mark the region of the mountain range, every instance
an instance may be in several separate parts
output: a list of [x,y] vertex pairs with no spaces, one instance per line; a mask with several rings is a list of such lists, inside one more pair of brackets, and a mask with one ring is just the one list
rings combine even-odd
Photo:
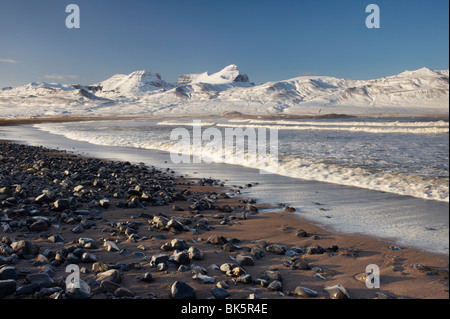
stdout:
[[236,65],[232,64],[215,73],[184,74],[174,83],[166,82],[160,74],[147,71],[135,71],[128,75],[117,74],[103,81],[87,85],[75,84],[71,85],[40,82],[35,82],[20,86],[3,88],[0,92],[0,118],[27,118],[53,116],[91,116],[144,115],[173,116],[218,115],[227,113],[268,116],[273,115],[287,116],[308,115],[343,114],[361,116],[449,116],[449,71],[425,68],[371,80],[355,80],[324,76],[302,76],[282,81],[268,82],[258,85],[251,83],[248,75],[241,73]]

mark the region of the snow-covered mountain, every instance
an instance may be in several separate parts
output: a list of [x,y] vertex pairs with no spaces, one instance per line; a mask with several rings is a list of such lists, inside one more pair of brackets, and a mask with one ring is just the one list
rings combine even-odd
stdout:
[[87,116],[112,115],[158,115],[163,116],[210,115],[237,112],[250,115],[319,115],[335,113],[364,116],[448,116],[449,98],[449,70],[438,71],[425,68],[413,71],[406,71],[396,75],[370,80],[354,80],[323,76],[302,76],[286,80],[255,85],[250,82],[248,75],[241,73],[236,65],[230,65],[212,75],[207,72],[181,75],[175,83],[165,82],[159,73],[153,73],[146,71],[135,71],[128,75],[117,74],[101,82],[88,85],[66,85],[43,83],[33,83],[13,88],[3,88],[0,92],[0,118],[21,118],[66,115]]
[[99,87],[102,92],[107,93],[113,93],[125,95],[135,95],[150,92],[155,93],[173,86],[162,79],[159,73],[154,73],[143,70],[141,71],[135,71],[128,75],[118,74],[114,75],[108,79],[96,84],[93,84],[92,87]]

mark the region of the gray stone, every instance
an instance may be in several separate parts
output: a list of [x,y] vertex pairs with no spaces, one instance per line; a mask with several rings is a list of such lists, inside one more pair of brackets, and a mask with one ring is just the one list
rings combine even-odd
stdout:
[[36,244],[32,242],[23,240],[19,240],[21,241],[13,242],[11,245],[11,247],[17,255],[22,256],[32,255],[34,256],[38,254],[40,249],[40,247]]
[[14,293],[16,290],[16,281],[12,279],[7,279],[9,280],[0,280],[0,298],[2,298]]
[[100,285],[106,292],[113,293],[119,288],[122,286],[117,283],[113,282],[109,280],[105,280],[101,281]]
[[151,274],[150,272],[146,272],[145,274],[139,277],[139,281],[140,279],[141,281],[149,283],[154,281],[154,279]]
[[322,254],[326,252],[326,250],[322,247],[318,245],[314,245],[307,248],[307,254]]
[[43,265],[48,264],[50,263],[48,259],[48,258],[41,254],[38,254],[35,260],[38,264]]
[[258,208],[256,206],[249,204],[246,205],[246,210],[256,212],[258,212]]
[[84,246],[89,243],[94,244],[95,244],[95,240],[91,238],[86,237],[82,237],[78,239],[78,242],[79,244]]
[[314,297],[318,296],[318,292],[315,291],[305,287],[299,286],[298,285],[295,289],[294,293],[299,296],[304,297]]
[[180,281],[177,281],[172,284],[170,291],[169,296],[174,299],[196,299],[196,295],[195,291],[192,287],[185,283]]
[[192,277],[192,278],[199,281],[203,283],[213,283],[215,282],[215,278],[210,276],[199,274],[197,274]]
[[105,263],[101,262],[97,262],[93,263],[91,270],[97,273],[99,272],[103,272],[108,270],[108,266]]
[[156,254],[158,255],[153,255],[151,258],[151,263],[155,265],[160,264],[158,263],[168,262],[169,260],[169,256],[165,254]]
[[189,255],[187,252],[183,251],[182,252],[176,253],[170,257],[170,260],[178,266],[182,265],[186,265],[190,263],[190,260]]
[[192,260],[202,260],[204,258],[204,254],[203,253],[198,247],[192,246],[188,249],[189,258]]
[[91,289],[89,285],[84,281],[80,279],[77,283],[70,283],[66,286],[65,293],[66,298],[71,299],[90,299],[92,296]]
[[169,266],[167,262],[163,262],[156,265],[156,266],[159,271],[163,271],[167,270]]
[[223,245],[228,242],[227,241],[223,236],[213,235],[207,239],[207,243],[213,244],[216,245]]
[[245,284],[251,284],[253,281],[252,277],[250,276],[252,275],[247,274],[243,274],[237,278],[237,281]]
[[36,274],[31,274],[26,276],[26,282],[30,284],[38,284],[41,289],[50,287],[54,285],[54,280],[46,273],[34,273]]
[[101,281],[106,280],[112,281],[112,282],[116,283],[120,283],[120,274],[118,270],[116,269],[111,269],[97,274],[97,280]]
[[28,285],[17,287],[16,291],[16,295],[19,296],[23,296],[33,294],[38,291],[40,290],[40,288],[38,284],[28,284]]
[[128,289],[124,287],[119,287],[114,291],[114,295],[117,297],[134,297],[135,294],[131,291]]
[[226,272],[231,271],[235,266],[236,268],[237,264],[228,263],[225,263],[220,266],[220,270],[226,273]]
[[216,285],[216,287],[226,289],[230,288],[229,284],[228,283],[228,282],[223,280],[223,281],[218,282]]
[[211,292],[215,299],[225,299],[231,296],[231,295],[226,289],[217,287],[214,287],[211,291]]
[[283,246],[276,244],[273,244],[269,245],[265,248],[267,252],[269,252],[280,255],[284,254],[286,251],[286,250],[285,246]]
[[187,244],[185,240],[181,239],[178,239],[176,238],[171,241],[171,247],[175,250],[184,250],[189,249],[189,245]]
[[298,259],[294,261],[293,264],[292,263],[294,269],[306,270],[310,270],[311,268],[307,261],[303,259]]
[[282,283],[279,281],[277,280],[275,280],[271,282],[267,287],[269,289],[275,291],[281,291],[282,289]]
[[271,280],[283,281],[281,275],[279,271],[275,271],[267,270],[262,277],[270,281]]
[[45,193],[40,195],[35,198],[35,202],[39,204],[48,203],[52,201],[51,197]]
[[108,247],[107,248],[107,251],[110,252],[114,252],[119,251],[119,249],[115,242],[109,241],[105,241],[104,246]]
[[64,242],[64,239],[60,236],[56,234],[57,235],[52,235],[47,238],[49,241],[53,243]]
[[265,253],[264,253],[263,249],[262,249],[259,247],[255,247],[251,248],[250,254],[256,259],[260,259],[260,258],[264,257]]
[[99,203],[101,207],[105,208],[109,208],[110,204],[110,201],[108,199],[104,198],[103,198],[99,200]]
[[176,230],[177,231],[183,231],[184,229],[184,228],[183,224],[178,221],[174,219],[170,219],[172,220],[169,220],[166,226],[167,228]]
[[56,210],[61,211],[69,208],[70,206],[70,201],[67,199],[59,199],[55,201],[54,204],[55,209],[58,209]]
[[306,231],[302,229],[298,230],[297,229],[296,236],[299,237],[307,237],[308,235]]
[[160,229],[164,229],[166,226],[168,222],[168,219],[162,216],[154,216],[152,220],[152,224],[156,227]]
[[96,255],[95,255],[91,253],[84,253],[81,258],[81,261],[85,263],[92,263],[97,262],[97,258]]
[[243,255],[238,255],[236,258],[236,262],[237,262],[239,266],[253,266],[254,264],[253,258],[249,256]]
[[347,290],[342,286],[338,284],[339,285],[330,286],[323,289],[328,293],[332,300],[333,299],[350,299],[350,296]]
[[348,247],[340,247],[338,251],[339,255],[341,255],[349,257],[357,257],[359,253],[360,252],[356,249],[355,249]]
[[30,231],[40,232],[43,231],[47,230],[49,227],[49,225],[46,220],[41,219],[39,219],[33,223],[29,226]]
[[83,230],[82,226],[80,225],[76,225],[78,226],[73,227],[71,231],[76,234],[78,234],[82,232]]
[[0,269],[0,280],[6,280],[10,279],[14,280],[18,280],[19,277],[18,276],[15,268],[10,266],[6,266]]

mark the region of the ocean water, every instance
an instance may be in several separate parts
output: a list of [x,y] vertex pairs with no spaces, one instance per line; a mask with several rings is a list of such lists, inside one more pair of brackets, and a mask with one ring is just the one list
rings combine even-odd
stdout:
[[[449,221],[448,182],[449,148],[448,121],[421,119],[280,120],[248,119],[201,119],[201,126],[193,127],[193,120],[187,118],[174,120],[139,120],[51,123],[5,127],[0,127],[0,137],[31,145],[39,145],[67,150],[82,155],[140,163],[161,168],[169,168],[182,175],[193,177],[209,177],[222,180],[229,189],[252,182],[253,186],[241,189],[243,196],[254,198],[262,202],[270,203],[282,210],[280,203],[295,207],[299,217],[313,222],[332,231],[360,234],[385,239],[403,247],[411,247],[449,255]],[[234,149],[225,142],[225,130],[232,128],[251,128],[255,130],[266,128],[266,157],[256,160],[248,154],[248,149],[240,150]],[[196,129],[207,134],[220,132],[223,143],[213,143],[207,138],[200,143],[170,137],[173,132],[183,132],[193,139]],[[174,163],[169,152],[182,150],[190,156],[187,163]],[[270,143],[270,128],[277,128],[277,155],[274,161]],[[217,155],[217,144],[223,151]]]
[[[135,120],[40,124],[34,125],[38,129],[79,141],[83,141],[98,145],[119,146],[150,149],[190,155],[188,162],[226,163],[260,169],[273,174],[308,180],[325,182],[374,190],[432,200],[449,202],[449,122],[442,120],[381,119],[317,120],[214,119],[203,119],[195,122],[189,118],[182,120]],[[245,144],[238,149],[236,140],[231,144],[226,141],[227,130],[238,130],[240,129],[255,133],[250,139],[256,140],[256,147],[262,146],[265,152],[254,152],[250,147],[248,135],[244,137]],[[214,137],[206,137],[198,143],[194,142],[195,131],[202,133],[217,133]],[[179,130],[189,135],[170,136]],[[272,137],[270,129],[277,129],[277,135]],[[270,142],[277,144],[272,150]],[[178,161],[175,155],[173,163]]]

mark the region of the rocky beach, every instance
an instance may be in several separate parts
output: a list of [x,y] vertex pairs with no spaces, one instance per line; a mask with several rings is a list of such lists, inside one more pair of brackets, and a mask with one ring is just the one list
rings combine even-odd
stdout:
[[[63,151],[0,141],[0,299],[280,299],[398,299],[448,299],[448,256],[396,245],[390,242],[360,235],[336,234],[292,215],[293,207],[269,207],[256,199],[240,197],[240,189],[259,186],[253,184],[226,186],[222,181],[209,178],[185,178],[168,168],[163,169],[136,164],[82,157]],[[367,265],[378,265],[380,273],[380,287],[367,288],[372,282],[366,272]],[[79,272],[79,280],[68,280]]]

